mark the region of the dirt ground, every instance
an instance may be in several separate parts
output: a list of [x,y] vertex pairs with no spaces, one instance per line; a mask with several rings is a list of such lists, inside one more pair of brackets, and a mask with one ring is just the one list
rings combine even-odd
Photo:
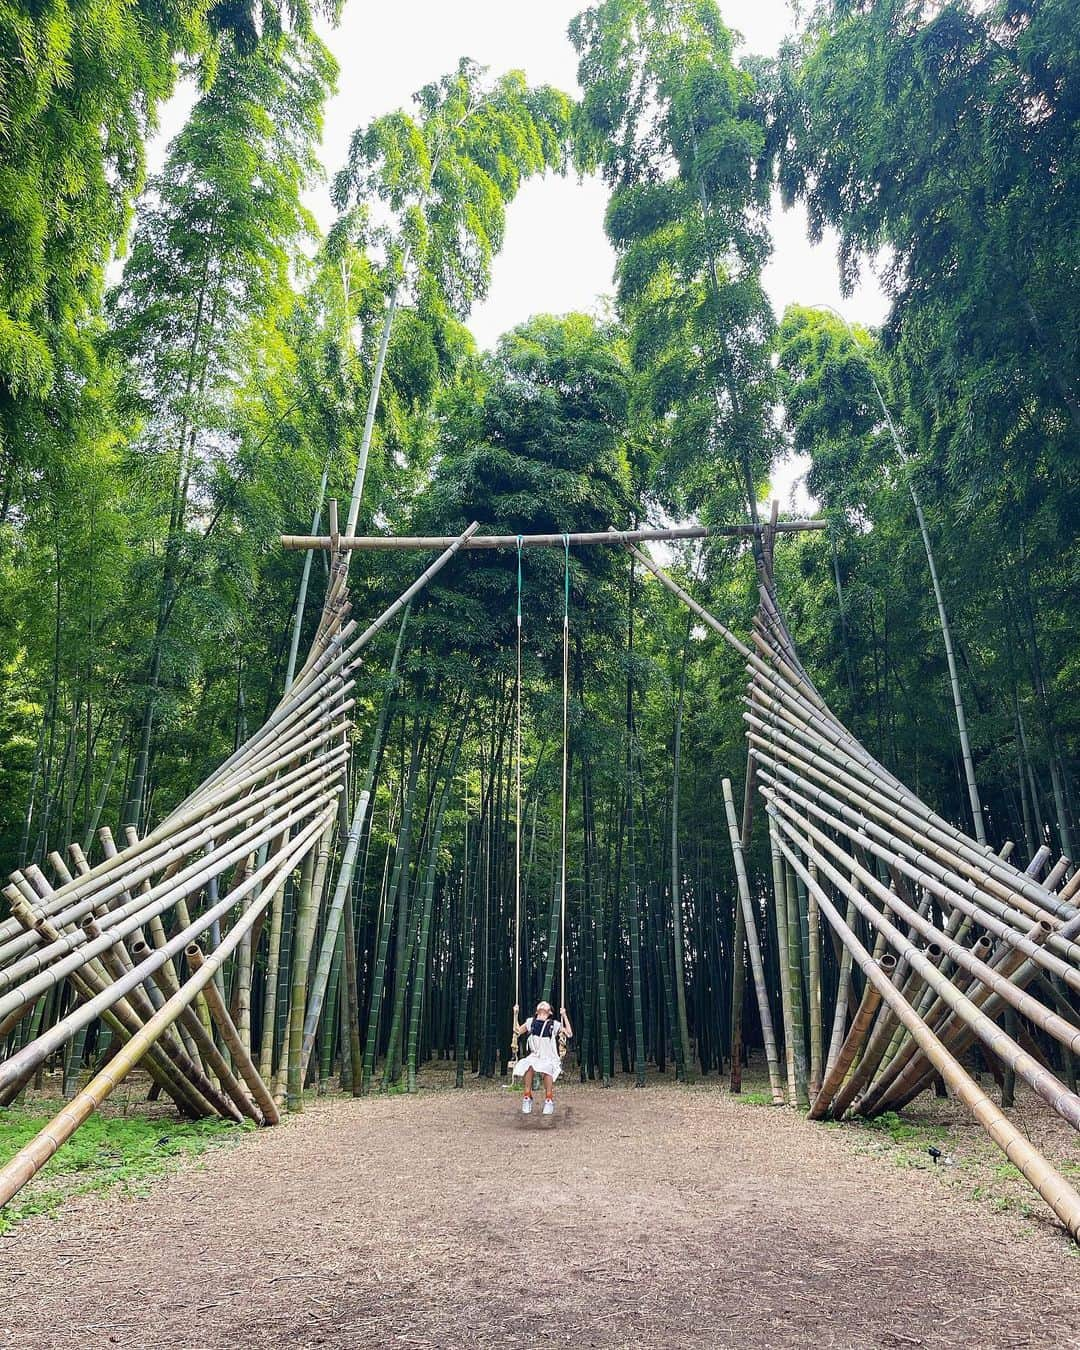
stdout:
[[1080,1346],[1080,1255],[1043,1214],[999,1213],[932,1174],[854,1144],[849,1132],[813,1125],[793,1112],[746,1104],[708,1085],[598,1088],[564,1085],[553,1123],[519,1116],[519,1098],[499,1087],[362,1099],[323,1099],[279,1129],[254,1133],[183,1168],[140,1198],[112,1194],[73,1200],[56,1220],[30,1219],[0,1242],[1,1347],[63,1348],[118,1344],[126,1347],[403,1346],[745,1347]]

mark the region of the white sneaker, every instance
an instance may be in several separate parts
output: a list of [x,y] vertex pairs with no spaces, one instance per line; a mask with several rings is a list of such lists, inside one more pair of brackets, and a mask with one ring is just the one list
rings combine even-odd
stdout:
[[543,1115],[550,1115],[554,1113],[554,1101],[550,1098],[546,1098],[543,1108]]
[[522,1114],[531,1114],[533,1102],[531,1097],[524,1097],[522,1104]]

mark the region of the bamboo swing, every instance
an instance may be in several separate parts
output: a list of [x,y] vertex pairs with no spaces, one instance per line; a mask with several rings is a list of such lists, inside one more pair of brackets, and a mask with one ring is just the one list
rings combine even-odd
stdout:
[[[562,537],[564,552],[564,570],[561,669],[562,747],[560,802],[560,882],[558,943],[560,959],[560,1004],[566,1006],[566,887],[569,745],[569,642],[570,548],[572,536],[566,533]],[[518,535],[517,541],[516,664],[515,707],[515,913],[514,936],[514,1010],[519,1009],[521,996],[521,940],[522,918],[521,889],[521,835],[522,813],[521,784],[522,637],[523,549],[526,537]],[[508,1073],[512,1076],[518,1057],[519,1040],[516,1015],[512,1020],[511,1044],[508,1060]],[[558,1034],[559,1057],[565,1058],[567,1051],[567,1037],[564,1029]]]
[[[365,647],[461,549],[517,548],[513,985],[520,1005],[522,954],[522,555],[529,546],[563,548],[562,741],[557,942],[561,1001],[565,1006],[569,758],[569,610],[571,545],[619,545],[738,655],[746,668],[747,773],[741,830],[729,780],[720,785],[737,887],[733,988],[748,952],[773,1100],[798,1105],[816,1119],[899,1110],[938,1079],[963,1103],[1079,1241],[1080,1195],[979,1085],[962,1060],[975,1044],[1073,1128],[1080,1128],[1080,1095],[1058,1079],[1016,1018],[1069,1054],[1080,1054],[1075,1002],[1080,991],[1080,875],[1041,849],[1024,869],[939,816],[872,756],[832,712],[802,665],[776,596],[772,555],[778,533],[824,528],[824,522],[770,520],[766,525],[480,537],[475,523],[458,536],[373,540],[339,535],[332,502],[329,536],[284,537],[284,547],[332,550],[326,600],[308,658],[267,721],[152,831],[118,848],[107,828],[100,831],[102,860],[91,866],[77,845],[48,857],[52,878],[33,864],[11,874],[0,932],[0,1042],[10,1048],[0,1067],[0,1107],[12,1102],[33,1075],[100,1018],[113,1037],[115,1054],[38,1135],[0,1169],[0,1205],[8,1202],[137,1065],[185,1114],[275,1124],[286,1093],[297,1106],[320,1019],[346,894],[326,895],[331,841],[342,806],[356,672]],[[713,534],[750,537],[758,564],[759,608],[747,641],[735,635],[637,546],[649,540],[705,538]],[[274,989],[267,988],[270,1033],[256,1058],[249,1045],[245,1007],[231,1008],[220,987],[222,971],[248,969],[265,931],[275,981],[283,942],[285,888],[293,888],[296,949],[306,964],[317,930],[324,934],[313,987],[283,991],[284,1040],[274,1068]],[[441,550],[413,584],[362,632],[350,615],[347,581],[350,552],[371,547]],[[746,868],[756,801],[762,803],[769,836],[774,923],[763,930]],[[827,1035],[821,932],[832,931],[841,952]],[[779,1018],[767,982],[763,950],[776,932]],[[805,960],[799,933],[804,918],[811,938]]]

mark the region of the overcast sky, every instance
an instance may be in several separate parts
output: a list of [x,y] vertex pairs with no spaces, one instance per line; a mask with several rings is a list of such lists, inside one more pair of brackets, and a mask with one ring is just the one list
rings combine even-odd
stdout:
[[[345,162],[351,132],[372,117],[409,104],[411,93],[454,67],[461,56],[468,56],[497,72],[521,67],[531,83],[550,83],[576,94],[576,56],[565,32],[572,17],[583,8],[584,0],[392,0],[382,3],[348,0],[340,26],[321,30],[340,65],[340,91],[327,107],[322,160],[331,174]],[[528,181],[509,208],[504,248],[495,260],[490,295],[474,312],[470,325],[481,346],[490,346],[504,332],[536,312],[590,311],[612,287],[613,254],[603,233],[604,189],[598,181],[579,182],[573,175]],[[782,212],[777,204],[772,217],[773,255],[763,278],[778,317],[788,303],[831,304],[852,320],[876,325],[888,307],[872,276],[850,298],[841,297],[833,240],[811,247],[802,209]],[[742,52],[770,55],[795,24],[788,0],[720,0],[724,20],[742,36]],[[187,90],[166,110],[151,166],[158,167],[165,140],[176,132],[191,102]],[[774,487],[786,502],[797,479],[799,465],[778,466]],[[333,218],[325,188],[311,197],[311,204],[324,227]],[[795,500],[808,506],[804,492]]]

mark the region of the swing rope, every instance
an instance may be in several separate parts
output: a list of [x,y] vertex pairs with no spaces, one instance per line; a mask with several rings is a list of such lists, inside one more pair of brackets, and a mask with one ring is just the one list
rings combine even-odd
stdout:
[[[521,883],[521,770],[522,638],[523,538],[519,533],[517,541],[516,671],[515,712],[516,721],[515,732],[515,891],[514,1006],[520,1012]],[[512,1076],[518,1053],[517,1013],[514,1013],[508,1069]]]
[[[566,1007],[566,949],[565,932],[566,910],[567,815],[568,791],[568,681],[569,659],[569,607],[570,585],[569,551],[570,543],[569,534],[564,534],[564,599],[562,667],[562,704],[563,726],[561,805],[560,878],[560,1006]],[[565,1031],[561,1031],[559,1038],[560,1055],[565,1056],[567,1047]]]
[[[566,892],[568,776],[569,626],[570,571],[569,562],[570,536],[564,533],[564,600],[562,646],[562,726],[563,734],[562,757],[560,855],[560,910],[559,929],[560,969],[560,1005],[566,1004]],[[515,760],[515,922],[514,967],[515,1007],[520,1011],[521,927],[521,747],[523,540],[520,534],[518,540],[516,635]],[[513,1022],[508,1068],[512,1075],[518,1054],[517,1018]],[[564,1057],[567,1050],[566,1033],[562,1030],[559,1037],[559,1053]]]
[[[517,535],[517,685],[514,689],[514,1005],[520,1013],[521,993],[521,560],[522,538]],[[513,1014],[513,1026],[510,1030],[510,1051],[509,1070],[512,1075],[517,1061],[517,1014]]]

